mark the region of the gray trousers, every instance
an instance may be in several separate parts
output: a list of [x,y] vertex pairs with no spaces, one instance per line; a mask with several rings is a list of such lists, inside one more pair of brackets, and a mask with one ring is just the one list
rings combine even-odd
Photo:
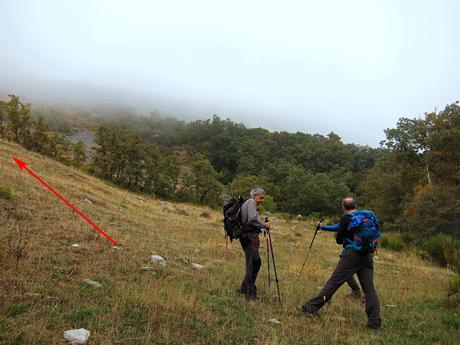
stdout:
[[245,234],[240,238],[240,242],[243,249],[245,253],[246,262],[245,271],[245,276],[241,284],[241,288],[242,292],[247,292],[255,293],[255,283],[259,271],[261,266],[261,259],[259,253],[259,234],[254,232],[250,232]]
[[307,313],[316,313],[324,304],[330,300],[339,287],[349,280],[356,273],[365,296],[365,309],[368,319],[368,325],[373,326],[380,325],[381,321],[379,300],[373,282],[373,263],[372,254],[360,255],[351,249],[345,249],[334,272],[318,295],[303,304],[302,310]]

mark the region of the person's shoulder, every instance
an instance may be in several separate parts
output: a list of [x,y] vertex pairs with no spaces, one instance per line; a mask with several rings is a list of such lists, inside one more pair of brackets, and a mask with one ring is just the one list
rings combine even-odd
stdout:
[[248,206],[251,205],[255,205],[256,203],[256,201],[252,198],[250,198],[246,200],[246,202]]
[[346,221],[351,220],[349,219],[353,216],[352,213],[345,213],[343,216],[342,214],[341,221]]

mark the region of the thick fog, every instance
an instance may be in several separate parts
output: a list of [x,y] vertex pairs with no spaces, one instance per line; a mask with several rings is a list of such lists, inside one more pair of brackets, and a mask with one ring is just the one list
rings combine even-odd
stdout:
[[384,138],[383,129],[394,126],[399,116],[421,116],[424,112],[442,109],[446,104],[460,99],[460,22],[458,18],[460,4],[459,0],[403,1],[396,0],[368,1],[267,1],[233,1],[75,0],[0,0],[0,93],[16,93],[32,101],[42,102],[97,103],[132,106],[142,111],[158,111],[186,118],[203,118],[218,114],[253,127],[326,134],[333,131],[346,141],[375,146]]

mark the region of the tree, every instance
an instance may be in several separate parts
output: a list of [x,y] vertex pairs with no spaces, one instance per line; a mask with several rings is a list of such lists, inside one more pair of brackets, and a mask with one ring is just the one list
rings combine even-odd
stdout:
[[221,205],[222,202],[223,186],[219,181],[219,174],[214,169],[208,160],[202,155],[198,154],[184,168],[180,178],[179,198],[183,201],[194,202],[201,204],[205,204],[213,206]]
[[397,224],[399,229],[417,232],[422,236],[430,236],[438,231],[448,232],[452,230],[445,229],[447,218],[455,226],[459,220],[452,218],[452,214],[457,214],[458,187],[460,180],[460,108],[457,102],[448,106],[439,113],[428,113],[422,118],[401,118],[398,122],[396,128],[385,130],[387,138],[382,144],[386,145],[389,151],[377,161],[367,177],[359,187],[360,195],[367,206],[375,210],[382,219],[393,224]]
[[422,239],[439,233],[446,233],[460,238],[460,186],[440,184],[433,184],[419,187],[415,196],[408,205],[403,216],[399,221],[399,225],[402,230],[410,231],[419,234]]
[[20,101],[18,96],[13,95],[9,95],[10,100],[6,102],[2,102],[2,110],[0,113],[2,113],[2,122],[4,122],[6,116],[6,136],[11,138],[16,142],[23,145],[28,143],[30,139],[30,129],[31,123],[30,104],[25,104]]
[[85,165],[86,161],[86,152],[84,143],[80,140],[79,141],[75,143],[72,145],[73,151],[72,164],[77,167],[82,167]]
[[358,187],[358,193],[360,202],[363,206],[372,210],[378,215],[380,219],[387,223],[395,223],[397,219],[401,216],[406,204],[412,197],[414,185],[405,183],[404,174],[398,166],[396,158],[394,154],[388,154],[378,159],[374,167]]

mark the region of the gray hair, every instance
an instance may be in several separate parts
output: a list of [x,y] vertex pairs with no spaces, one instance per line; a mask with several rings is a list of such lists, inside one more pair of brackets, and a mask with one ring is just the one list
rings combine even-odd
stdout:
[[255,188],[250,191],[250,196],[252,197],[256,195],[263,194],[265,194],[265,192],[263,188],[257,187]]

